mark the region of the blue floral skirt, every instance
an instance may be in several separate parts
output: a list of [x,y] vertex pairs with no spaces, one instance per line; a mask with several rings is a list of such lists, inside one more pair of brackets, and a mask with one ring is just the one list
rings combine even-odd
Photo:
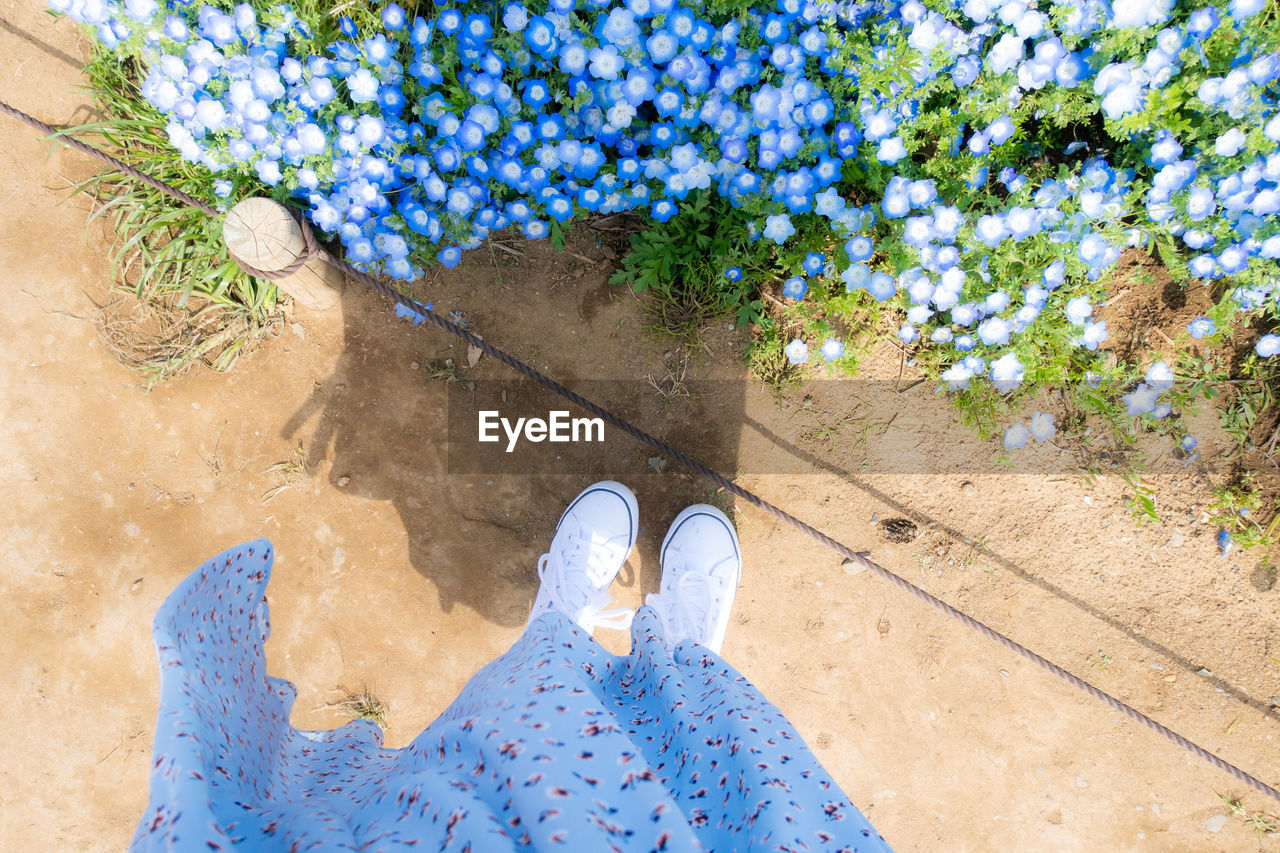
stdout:
[[133,850],[350,850],[480,851],[574,847],[582,853],[610,850],[888,850],[887,846],[820,765],[783,714],[717,655],[693,643],[666,650],[656,614],[642,607],[632,625],[633,648],[629,656],[612,656],[567,618],[551,612],[533,622],[511,649],[477,673],[450,707],[406,748],[384,749],[377,725],[360,719],[332,731],[297,731],[288,722],[296,691],[291,683],[265,675],[264,644],[269,632],[265,594],[272,557],[270,542],[259,540],[227,551],[187,577],[159,609],[154,627],[162,684],[149,804],[133,840]]

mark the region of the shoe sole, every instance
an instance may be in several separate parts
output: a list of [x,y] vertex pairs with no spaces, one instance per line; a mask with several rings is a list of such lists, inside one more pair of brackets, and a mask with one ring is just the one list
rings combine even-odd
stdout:
[[[736,590],[741,578],[742,560],[739,540],[734,525],[725,513],[712,505],[701,504],[689,506],[677,515],[664,538],[659,556],[662,565],[668,545],[683,524],[689,519],[698,515],[705,515],[719,521],[729,532],[736,559],[736,571],[733,585],[734,595],[736,599]],[[723,642],[723,636],[727,629],[727,618],[725,624],[717,627],[717,636],[711,639],[713,646],[707,646],[718,654]],[[725,612],[731,611],[731,603]]]

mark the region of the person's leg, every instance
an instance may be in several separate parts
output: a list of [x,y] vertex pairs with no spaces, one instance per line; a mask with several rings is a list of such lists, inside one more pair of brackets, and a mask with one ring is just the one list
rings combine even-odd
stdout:
[[633,652],[618,680],[627,699],[619,704],[618,716],[707,849],[823,849],[888,850],[885,843],[817,761],[789,721],[750,682],[719,657],[741,569],[741,554],[732,524],[722,512],[711,506],[694,506],[679,514],[663,542],[661,588],[638,612],[632,628]]
[[[539,560],[541,585],[527,628],[511,649],[479,671],[438,719],[397,758],[397,787],[382,786],[382,797],[362,827],[366,837],[403,826],[400,810],[383,805],[413,799],[437,830],[437,815],[450,820],[456,837],[475,842],[475,849],[503,849],[508,838],[518,845],[540,847],[569,842],[585,850],[696,850],[700,848],[687,822],[616,717],[606,677],[620,660],[592,640],[593,626],[627,626],[631,611],[606,611],[608,588],[633,547],[639,527],[635,498],[623,485],[605,482],[589,487],[565,510],[548,553]],[[424,783],[439,775],[449,781],[445,797],[437,784],[429,795]]]

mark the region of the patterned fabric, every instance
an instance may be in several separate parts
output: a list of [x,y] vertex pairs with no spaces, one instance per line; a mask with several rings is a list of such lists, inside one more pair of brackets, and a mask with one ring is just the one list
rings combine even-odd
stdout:
[[291,683],[266,676],[263,646],[269,632],[265,594],[272,556],[270,542],[261,539],[226,552],[188,576],[160,608],[154,626],[162,683],[149,805],[133,839],[132,850],[224,850],[240,844],[250,850],[440,850],[573,849],[577,851],[722,850],[889,850],[815,759],[788,721],[751,684],[714,654],[692,643],[666,650],[654,612],[642,607],[633,625],[633,651],[623,658],[606,652],[573,622],[553,611],[534,621],[511,650],[482,669],[444,713],[405,749],[383,749],[377,725],[357,720],[333,731],[299,732],[288,723],[296,692]]

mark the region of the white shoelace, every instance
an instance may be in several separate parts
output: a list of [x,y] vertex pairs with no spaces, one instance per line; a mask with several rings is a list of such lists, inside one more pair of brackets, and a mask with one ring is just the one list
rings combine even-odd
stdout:
[[669,593],[650,596],[650,605],[658,604],[655,608],[662,620],[669,645],[673,646],[687,638],[704,644],[711,640],[715,629],[715,617],[718,611],[719,599],[722,593],[720,580],[712,574],[697,572],[679,572],[684,560],[676,548],[669,548],[664,557],[664,571],[670,570],[681,574]]
[[[548,605],[574,619],[586,630],[590,631],[597,627],[626,629],[630,624],[635,612],[628,609],[603,610],[611,596],[602,586],[612,580],[613,568],[602,561],[605,555],[602,545],[580,536],[580,529],[576,532],[561,531],[558,536],[562,541],[562,547],[541,556],[538,563],[538,571],[543,587],[549,591]],[[572,518],[565,518],[565,524],[573,523]]]

